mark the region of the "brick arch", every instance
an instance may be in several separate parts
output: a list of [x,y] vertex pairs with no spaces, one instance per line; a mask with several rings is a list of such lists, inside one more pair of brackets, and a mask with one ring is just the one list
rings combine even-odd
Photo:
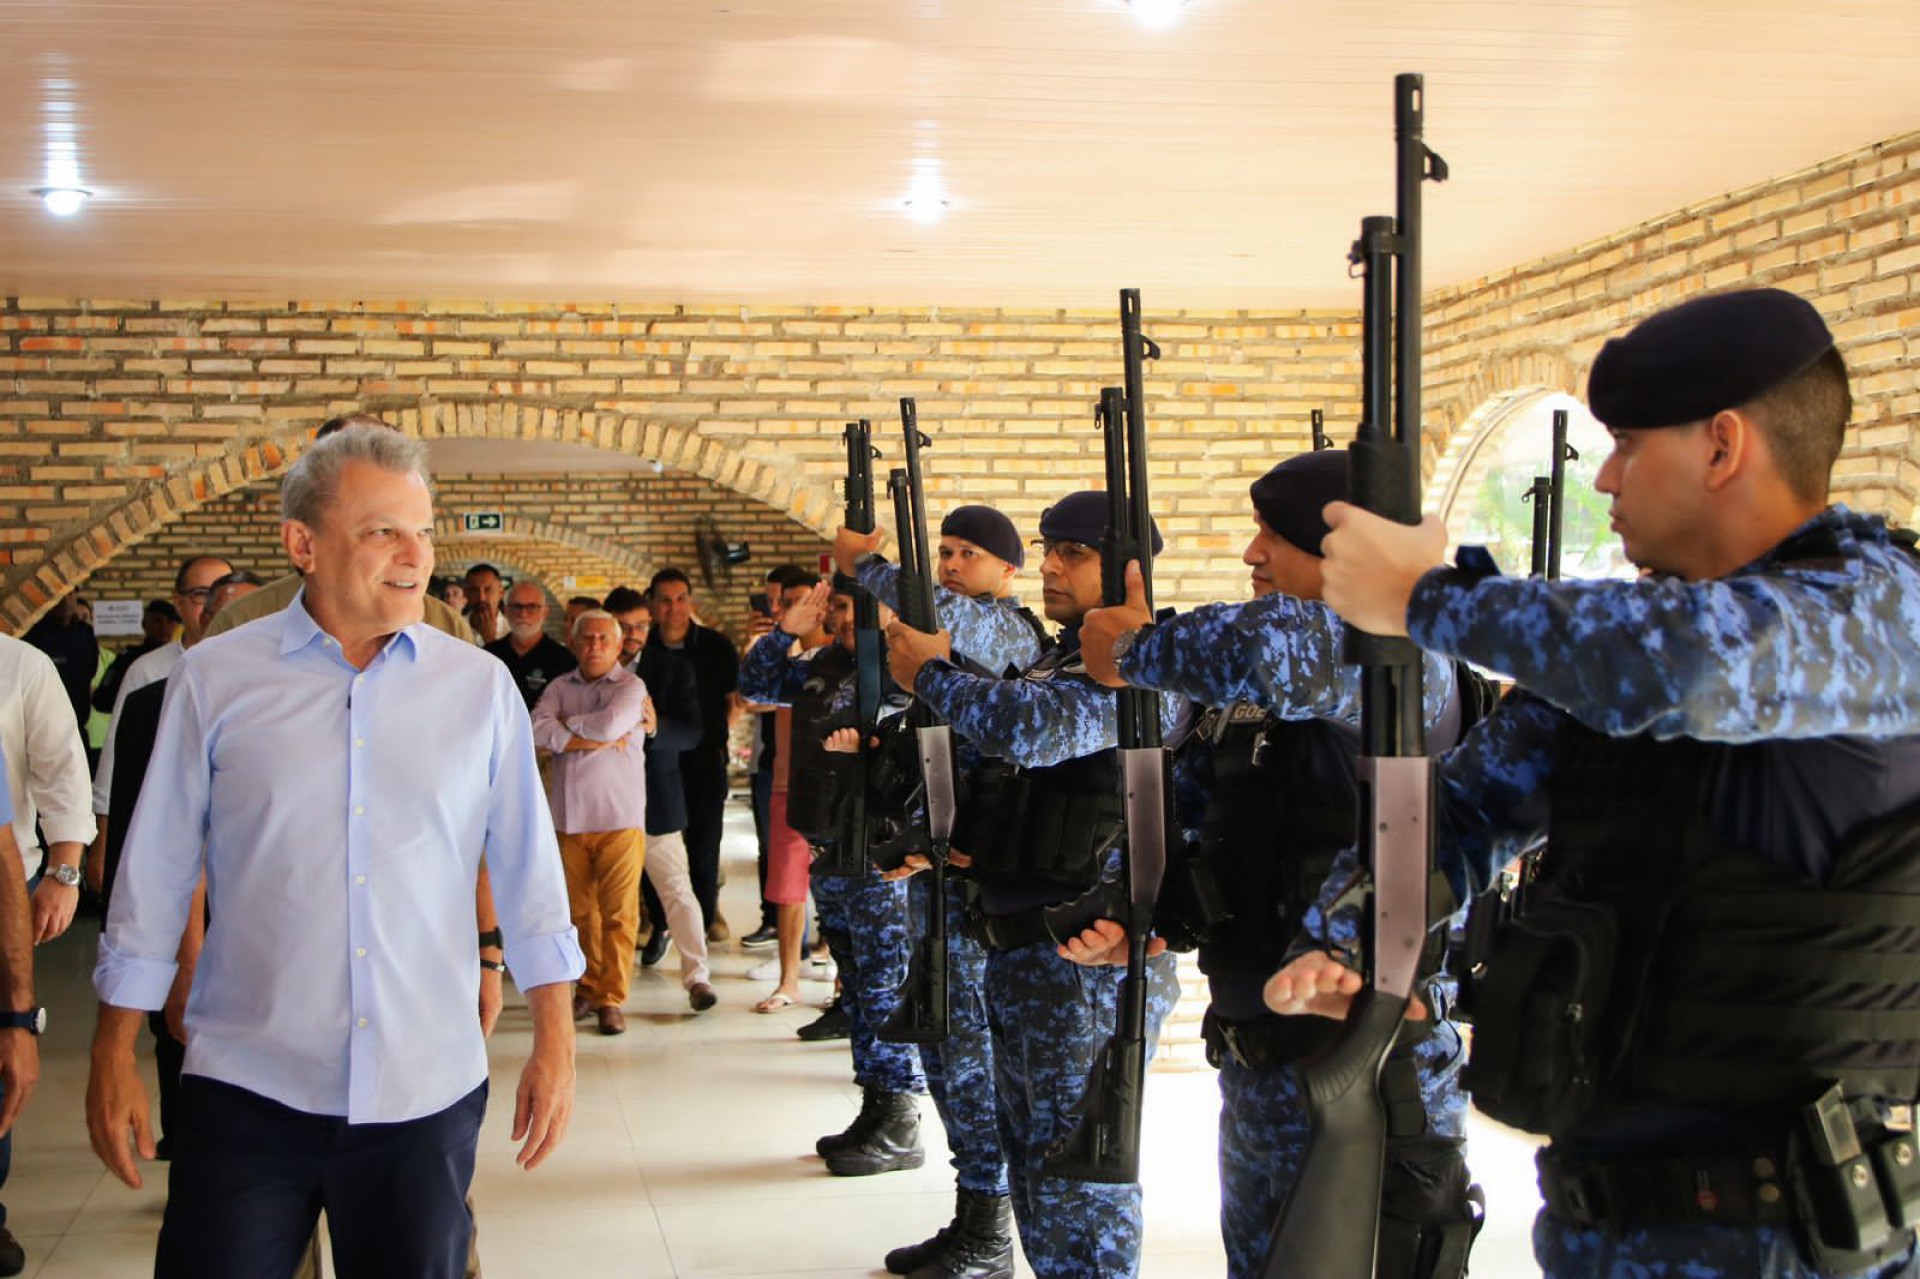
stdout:
[[[422,400],[396,404],[373,399],[360,406],[421,439],[472,438],[577,444],[623,455],[648,458],[718,484],[771,507],[819,535],[830,536],[838,521],[838,505],[830,484],[786,473],[719,440],[702,438],[693,425],[650,420],[640,415],[509,400],[463,401]],[[6,585],[9,593],[0,604],[0,631],[23,633],[52,603],[122,551],[177,518],[238,489],[275,479],[288,469],[310,443],[310,429],[302,426],[237,441],[223,454],[154,480],[49,552],[44,560]],[[568,544],[582,535],[547,525]],[[628,551],[619,563],[639,559]]]
[[1427,510],[1444,511],[1476,451],[1512,412],[1534,398],[1558,391],[1576,394],[1581,370],[1561,348],[1534,347],[1502,354],[1473,369],[1467,376],[1429,395],[1422,446],[1425,453]]
[[498,535],[478,536],[464,532],[455,517],[443,515],[434,521],[434,545],[458,552],[457,559],[489,559],[486,550],[491,544],[517,548],[528,543],[544,543],[569,547],[601,561],[601,567],[639,578],[653,577],[653,562],[629,547],[591,536],[574,528],[506,515]]

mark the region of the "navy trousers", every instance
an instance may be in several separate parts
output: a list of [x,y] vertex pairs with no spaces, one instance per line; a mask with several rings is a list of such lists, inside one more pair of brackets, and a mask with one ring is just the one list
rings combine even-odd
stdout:
[[168,1197],[157,1249],[154,1279],[285,1279],[294,1274],[324,1208],[339,1279],[463,1279],[473,1225],[466,1204],[487,1092],[485,1083],[442,1112],[403,1123],[349,1125],[344,1118],[301,1113],[241,1088],[188,1074],[181,1080]]

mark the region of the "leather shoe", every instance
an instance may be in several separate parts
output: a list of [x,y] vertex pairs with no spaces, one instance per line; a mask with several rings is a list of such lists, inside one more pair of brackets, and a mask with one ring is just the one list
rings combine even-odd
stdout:
[[717,997],[712,987],[706,983],[697,983],[689,989],[689,1002],[692,1009],[697,1012],[704,1012],[714,1007],[717,1002]]
[[618,1035],[624,1033],[627,1027],[623,1012],[616,1006],[605,1006],[597,1010],[598,1028],[599,1033],[606,1036]]
[[583,995],[576,994],[573,998],[571,1009],[574,1021],[583,1021],[593,1014],[593,1009],[589,999]]
[[706,937],[708,942],[714,944],[723,943],[729,940],[732,936],[731,930],[723,916],[716,912],[707,930]]
[[670,939],[669,930],[663,926],[655,926],[641,951],[640,956],[643,967],[652,967],[658,964],[665,955]]
[[12,1276],[20,1274],[25,1268],[26,1260],[24,1249],[8,1228],[0,1226],[0,1276]]

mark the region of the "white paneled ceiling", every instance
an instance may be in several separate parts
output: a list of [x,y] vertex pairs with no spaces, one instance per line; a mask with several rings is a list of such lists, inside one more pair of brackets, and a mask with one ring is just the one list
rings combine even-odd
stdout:
[[[1469,279],[1920,125],[1920,2],[1880,0],[1194,0],[1172,31],[1145,30],[1119,0],[122,0],[0,0],[0,290],[37,295],[705,300],[1106,306],[1116,284],[1141,285],[1156,307],[1351,304],[1343,254],[1362,214],[1390,211],[1390,77],[1403,69],[1427,74],[1430,139],[1452,164],[1454,181],[1429,195],[1429,285]],[[31,195],[68,139],[95,200],[78,218],[56,220]],[[917,173],[944,186],[948,216],[922,226],[901,208]]]

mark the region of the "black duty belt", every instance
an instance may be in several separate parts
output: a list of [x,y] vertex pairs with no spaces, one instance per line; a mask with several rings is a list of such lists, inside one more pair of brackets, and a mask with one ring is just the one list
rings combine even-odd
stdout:
[[1537,1155],[1540,1189],[1549,1214],[1580,1227],[1622,1229],[1713,1224],[1733,1226],[1790,1225],[1796,1218],[1784,1155],[1779,1150],[1740,1155],[1713,1155],[1598,1160],[1567,1156],[1546,1148]]
[[1002,915],[977,913],[972,917],[970,931],[990,950],[1007,951],[1042,942],[1057,944],[1046,921],[1044,906]]

